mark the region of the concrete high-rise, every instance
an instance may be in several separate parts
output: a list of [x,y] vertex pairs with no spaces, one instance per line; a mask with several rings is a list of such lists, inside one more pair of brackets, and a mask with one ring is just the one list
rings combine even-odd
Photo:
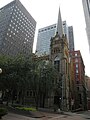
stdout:
[[68,32],[69,44],[69,51],[74,51],[75,50],[74,45],[74,40],[73,27],[71,26],[68,27]]
[[88,39],[89,47],[89,51],[90,49],[90,0],[82,0],[84,12],[86,24],[86,31]]
[[12,55],[10,56],[14,55],[13,56],[20,54],[30,55],[31,51],[32,53],[33,45],[34,37],[36,25],[36,21],[33,18],[21,3],[19,0],[15,0],[13,1],[2,8],[0,10],[0,54],[7,55]]

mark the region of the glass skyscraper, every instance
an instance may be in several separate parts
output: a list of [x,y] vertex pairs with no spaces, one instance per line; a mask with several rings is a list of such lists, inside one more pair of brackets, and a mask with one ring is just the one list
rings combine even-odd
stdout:
[[86,24],[86,31],[88,39],[89,47],[89,51],[90,49],[90,0],[82,0],[84,12]]
[[74,43],[74,39],[73,28],[74,27],[70,26],[68,28],[68,33],[69,45],[69,51],[74,51],[75,50]]
[[39,28],[38,33],[37,44],[36,49],[36,53],[38,56],[42,55],[49,54],[50,50],[50,41],[51,37],[54,37],[56,29],[56,24],[51,25],[40,29]]
[[[54,24],[40,29],[38,31],[37,44],[36,49],[36,53],[38,56],[42,55],[46,55],[44,54],[49,55],[50,49],[50,41],[51,37],[53,37],[56,33],[57,26],[56,28],[56,25],[58,24]],[[71,27],[69,28],[66,22],[67,21],[64,21],[62,22],[63,26],[62,24],[63,30],[63,34],[66,35],[68,43],[68,48],[69,46],[71,51],[74,50],[74,40],[73,31],[73,27]]]
[[0,10],[0,54],[7,55],[16,56],[14,55],[21,54],[30,55],[31,51],[32,53],[33,45],[34,37],[36,25],[36,21],[33,18],[21,3],[19,0],[15,0],[13,1],[2,8]]

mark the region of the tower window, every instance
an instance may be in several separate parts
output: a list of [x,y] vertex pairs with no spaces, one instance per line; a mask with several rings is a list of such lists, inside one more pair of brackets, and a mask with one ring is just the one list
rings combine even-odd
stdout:
[[54,65],[56,70],[59,71],[59,69],[60,61],[58,60],[56,61],[54,61]]

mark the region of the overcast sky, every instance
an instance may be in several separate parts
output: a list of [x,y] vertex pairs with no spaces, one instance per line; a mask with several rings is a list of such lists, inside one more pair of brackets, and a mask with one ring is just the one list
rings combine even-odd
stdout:
[[[84,15],[83,11],[82,0],[20,0],[25,7],[36,21],[37,23],[35,39],[34,46],[34,52],[36,47],[37,30],[40,28],[56,23],[57,21],[59,7],[60,5],[62,20],[64,21],[65,19],[68,25],[69,26],[73,26],[74,32],[74,38],[75,46],[75,50],[80,50],[85,66],[86,75],[90,76],[90,55],[89,51],[88,42],[85,29],[85,22]],[[7,4],[8,3],[12,1],[13,0],[0,0],[0,8]]]

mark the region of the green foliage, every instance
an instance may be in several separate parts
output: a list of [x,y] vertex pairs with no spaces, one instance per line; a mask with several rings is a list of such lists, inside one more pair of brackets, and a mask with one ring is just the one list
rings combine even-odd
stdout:
[[21,95],[23,99],[24,97],[25,91],[29,86],[30,82],[28,76],[30,76],[30,73],[29,75],[31,68],[31,63],[29,57],[28,59],[22,56],[18,56],[14,58],[13,56],[12,58],[5,56],[0,56],[0,67],[1,67],[3,72],[2,73],[0,76],[0,91],[1,89],[4,93],[5,95],[5,97],[7,100],[12,99],[12,101],[14,100],[17,93],[17,91],[21,92]]
[[[32,72],[33,78],[31,82],[33,92],[34,90],[35,92],[35,96],[36,94],[35,98],[36,102],[36,106],[38,106],[39,102],[38,104],[39,100],[42,104],[41,107],[44,107],[45,101],[45,97],[51,96],[49,95],[52,93],[54,86],[54,82],[57,75],[57,72],[52,65],[52,64],[49,63],[51,62],[41,61],[36,61],[36,63],[34,63],[34,68]],[[44,102],[41,102],[42,101]]]
[[38,61],[34,61],[31,56],[27,58],[23,56],[11,57],[13,58],[6,56],[0,56],[0,66],[2,69],[2,74],[0,76],[0,90],[4,93],[5,99],[6,97],[7,102],[12,100],[12,104],[14,99],[16,101],[19,103],[25,104],[24,103],[25,94],[28,88],[32,90],[35,94],[36,107],[37,105],[38,107],[38,102],[41,100],[43,101],[43,106],[45,101],[40,98],[42,97],[43,99],[49,95],[50,95],[54,87],[54,82],[58,73],[57,72],[54,68],[50,62],[42,61],[36,60]]

